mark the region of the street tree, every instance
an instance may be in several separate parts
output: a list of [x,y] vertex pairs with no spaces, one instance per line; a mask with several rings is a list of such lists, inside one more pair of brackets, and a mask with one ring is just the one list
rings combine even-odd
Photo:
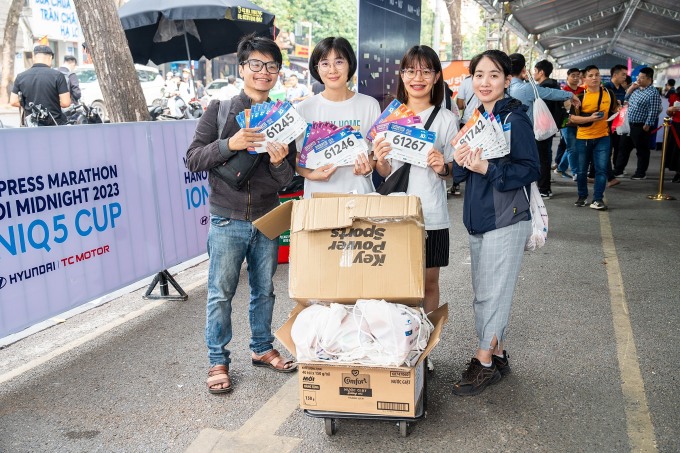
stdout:
[[461,32],[461,0],[444,0],[449,14],[451,33],[451,53],[452,51],[451,60],[463,60],[463,42]]
[[2,69],[2,77],[0,81],[0,105],[5,105],[9,103],[9,86],[14,74],[14,68],[16,48],[16,40],[20,17],[20,13],[24,4],[24,0],[12,0],[10,4],[5,25],[5,29],[3,34],[2,57],[2,61],[0,66]]
[[92,58],[99,83],[107,108],[107,114],[111,122],[129,122],[149,120],[149,115],[142,89],[136,72],[130,50],[119,18],[114,0],[75,0],[74,5]]
[[[312,46],[328,36],[345,37],[356,50],[357,42],[357,2],[353,0],[337,0],[333,1],[323,0],[291,0],[287,1],[273,0],[252,0],[256,4],[276,15],[276,26],[283,31],[291,32],[295,30],[295,23],[308,22],[312,24]],[[297,44],[308,45],[307,41],[296,36]],[[302,27],[302,33],[308,33],[308,27]]]

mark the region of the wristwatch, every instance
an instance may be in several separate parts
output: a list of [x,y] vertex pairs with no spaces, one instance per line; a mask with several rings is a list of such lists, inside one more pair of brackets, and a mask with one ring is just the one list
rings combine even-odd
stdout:
[[444,163],[445,171],[444,173],[437,173],[438,175],[439,176],[443,178],[449,175],[450,175],[450,169],[448,165],[449,164]]

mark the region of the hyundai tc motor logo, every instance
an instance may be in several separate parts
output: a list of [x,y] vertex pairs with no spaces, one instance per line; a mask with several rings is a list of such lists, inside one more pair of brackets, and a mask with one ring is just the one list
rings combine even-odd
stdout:
[[203,216],[202,218],[201,216],[200,223],[202,225],[206,225],[208,222],[208,218],[207,216]]
[[7,281],[6,278],[2,277],[0,277],[0,289],[4,288],[4,285],[5,287]]

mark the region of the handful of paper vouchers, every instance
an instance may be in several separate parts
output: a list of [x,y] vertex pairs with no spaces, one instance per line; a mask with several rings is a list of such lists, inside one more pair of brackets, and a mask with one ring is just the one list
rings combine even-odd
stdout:
[[481,158],[486,160],[504,156],[510,153],[511,133],[511,123],[501,123],[500,117],[495,115],[486,113],[482,114],[476,109],[469,120],[461,129],[452,141],[455,148],[465,143],[469,145],[471,149],[482,148],[482,153]]
[[[236,120],[241,128],[259,128],[260,132],[265,135],[265,143],[270,142],[275,142],[289,144],[305,130],[307,124],[292,106],[289,102],[276,101],[278,102],[267,102],[253,105],[250,109],[246,109],[236,116]],[[266,147],[262,146],[257,148],[247,149],[251,154],[267,152]]]
[[330,164],[337,166],[353,165],[360,154],[368,155],[368,147],[361,133],[353,130],[351,126],[340,127],[330,122],[314,122],[307,125],[298,165],[303,168],[314,169]]

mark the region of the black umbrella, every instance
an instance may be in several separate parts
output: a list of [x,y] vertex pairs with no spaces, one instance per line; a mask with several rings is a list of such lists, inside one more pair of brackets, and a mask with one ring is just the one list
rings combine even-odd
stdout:
[[210,58],[235,52],[238,42],[243,36],[254,32],[261,36],[274,37],[274,15],[245,0],[131,0],[119,9],[119,15],[135,63],[145,64],[150,60],[157,64],[185,59],[198,60],[203,56]]

